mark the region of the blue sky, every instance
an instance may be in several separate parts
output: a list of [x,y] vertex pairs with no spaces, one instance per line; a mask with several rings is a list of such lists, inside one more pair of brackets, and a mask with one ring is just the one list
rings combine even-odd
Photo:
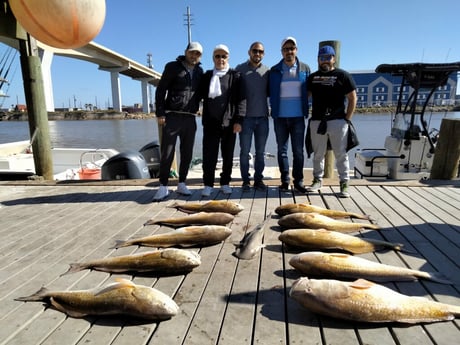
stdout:
[[[154,69],[161,72],[167,62],[182,54],[187,43],[186,10],[189,5],[192,16],[192,39],[200,42],[204,48],[202,63],[205,69],[212,68],[212,48],[222,42],[230,48],[230,65],[234,66],[247,59],[248,46],[254,41],[263,41],[266,52],[264,61],[269,67],[281,59],[280,42],[286,36],[296,37],[298,44],[298,56],[315,70],[317,49],[320,41],[337,39],[341,44],[341,67],[350,71],[373,70],[381,63],[432,62],[440,63],[460,61],[460,46],[459,42],[460,26],[460,0],[388,0],[377,2],[366,0],[328,0],[284,2],[271,0],[223,0],[219,1],[139,0],[108,0],[106,17],[103,28],[94,41],[143,64],[147,64],[147,54],[151,52]],[[52,68],[55,107],[67,107],[76,97],[77,105],[92,103],[104,108],[112,104],[109,73],[98,70],[98,66],[82,61],[60,57],[54,57]],[[140,83],[122,75],[120,81],[123,106],[142,102]],[[18,57],[18,67],[8,90],[10,104],[25,103]],[[6,46],[0,45],[0,54]]]

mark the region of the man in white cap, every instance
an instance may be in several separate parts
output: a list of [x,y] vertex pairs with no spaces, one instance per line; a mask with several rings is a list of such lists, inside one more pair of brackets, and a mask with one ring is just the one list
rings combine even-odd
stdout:
[[177,137],[180,137],[180,152],[179,181],[176,192],[183,195],[190,195],[191,193],[185,184],[192,158],[195,135],[197,127],[195,118],[198,110],[200,101],[196,93],[203,73],[200,63],[203,50],[201,44],[197,42],[190,42],[185,50],[185,54],[180,56],[174,61],[167,63],[156,90],[155,100],[156,106],[156,114],[158,123],[162,128],[161,155],[159,177],[160,186],[152,201],[161,201],[169,195],[168,184],[171,166],[174,158]]
[[281,44],[281,50],[283,58],[280,62],[271,68],[269,76],[271,115],[273,119],[277,145],[277,156],[281,179],[280,191],[288,191],[290,182],[289,167],[288,148],[289,136],[291,141],[291,146],[293,157],[293,162],[292,173],[294,188],[297,192],[304,193],[306,192],[303,182],[304,176],[303,172],[304,164],[304,151],[305,121],[308,116],[309,111],[307,89],[307,79],[310,73],[310,69],[308,65],[300,61],[297,57],[297,46],[296,39],[292,37],[286,37]]
[[217,161],[220,147],[222,159],[222,171],[220,175],[220,191],[224,194],[231,194],[232,192],[230,185],[233,162],[233,155],[236,139],[236,132],[242,129],[237,123],[240,119],[239,112],[242,101],[240,87],[240,74],[229,66],[229,49],[226,45],[220,44],[213,49],[213,55],[214,69],[206,71],[203,76],[199,91],[200,95],[203,99],[203,112],[202,116],[203,132],[203,179],[204,187],[202,193],[202,197],[209,197],[213,191]]

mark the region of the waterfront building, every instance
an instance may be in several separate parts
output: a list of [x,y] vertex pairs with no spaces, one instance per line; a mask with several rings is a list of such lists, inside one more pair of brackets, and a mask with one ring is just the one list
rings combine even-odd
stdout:
[[[390,74],[377,73],[373,71],[355,71],[351,73],[355,81],[357,89],[357,107],[367,107],[392,106],[396,105],[401,89],[401,76],[394,76]],[[456,100],[457,80],[458,78],[457,73],[451,73],[446,84],[446,85],[437,88],[433,94],[430,104],[437,106],[454,105]],[[430,89],[420,89],[417,98],[421,105],[429,97]],[[402,92],[402,102],[406,102],[414,89],[409,86],[404,86]]]

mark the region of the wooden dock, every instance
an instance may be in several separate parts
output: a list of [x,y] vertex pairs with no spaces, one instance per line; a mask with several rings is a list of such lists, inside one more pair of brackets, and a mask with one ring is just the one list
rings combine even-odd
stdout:
[[[435,344],[444,345],[457,343],[460,336],[460,320],[427,324],[368,324],[351,322],[315,315],[290,298],[289,291],[293,281],[301,275],[287,263],[294,252],[286,250],[278,239],[281,230],[277,224],[278,217],[273,214],[264,238],[265,248],[252,260],[239,260],[232,255],[235,242],[239,242],[246,230],[260,222],[280,204],[311,201],[314,205],[372,215],[372,222],[381,226],[381,231],[360,231],[360,236],[402,243],[410,252],[385,251],[360,255],[368,259],[388,264],[441,273],[453,281],[451,285],[422,281],[385,284],[392,289],[413,296],[422,296],[442,302],[460,306],[460,184],[455,180],[448,185],[424,183],[385,183],[353,180],[351,186],[352,197],[348,199],[337,198],[338,185],[332,183],[324,187],[320,193],[302,195],[289,192],[280,193],[274,180],[266,192],[242,192],[238,181],[229,197],[215,191],[211,199],[228,199],[241,203],[245,208],[231,224],[232,234],[224,243],[202,248],[194,248],[201,256],[201,265],[185,276],[157,277],[115,275],[89,270],[61,276],[69,267],[70,263],[105,257],[123,255],[152,249],[133,246],[111,250],[116,241],[169,231],[166,227],[143,225],[148,219],[184,215],[170,206],[175,201],[200,201],[201,185],[191,185],[192,197],[182,197],[173,192],[165,202],[151,203],[157,181],[127,181],[115,183],[26,183],[0,182],[0,344],[66,344],[129,345],[152,344],[264,344],[393,344],[414,345]],[[180,308],[178,315],[160,323],[142,322],[121,318],[88,317],[81,319],[72,318],[36,302],[18,302],[15,298],[32,294],[43,286],[53,290],[72,290],[93,288],[113,281],[117,277],[131,278],[135,283],[153,286],[171,296]]]

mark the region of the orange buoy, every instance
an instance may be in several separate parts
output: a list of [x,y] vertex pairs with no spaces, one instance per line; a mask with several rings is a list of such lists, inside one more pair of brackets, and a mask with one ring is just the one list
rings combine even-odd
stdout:
[[30,0],[9,0],[10,7],[17,20],[26,31],[36,39],[48,45],[53,47],[66,49],[77,48],[85,45],[97,36],[102,28],[105,19],[106,7],[105,0],[48,0],[44,1]]

